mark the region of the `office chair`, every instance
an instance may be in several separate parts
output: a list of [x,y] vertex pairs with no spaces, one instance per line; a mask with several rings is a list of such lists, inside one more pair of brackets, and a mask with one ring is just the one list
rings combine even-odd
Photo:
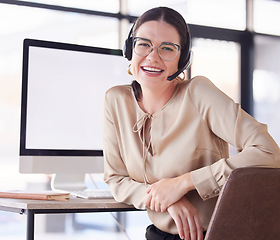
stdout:
[[229,177],[227,182],[224,186],[219,197],[206,234],[205,240],[276,240],[280,240],[280,169],[274,168],[253,168],[241,168],[234,170]]

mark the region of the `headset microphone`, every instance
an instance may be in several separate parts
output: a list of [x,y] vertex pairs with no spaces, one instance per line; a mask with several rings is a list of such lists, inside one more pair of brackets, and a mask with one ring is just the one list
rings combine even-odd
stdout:
[[189,68],[190,68],[190,67],[192,63],[192,51],[189,51],[188,59],[186,64],[175,72],[175,73],[170,76],[167,77],[168,82],[169,81],[172,81],[174,79],[179,75],[185,70]]

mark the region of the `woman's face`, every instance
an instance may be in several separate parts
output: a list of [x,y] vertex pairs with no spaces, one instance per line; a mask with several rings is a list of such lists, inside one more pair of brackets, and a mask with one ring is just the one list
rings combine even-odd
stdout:
[[158,88],[172,84],[172,81],[168,81],[166,78],[176,72],[178,68],[178,64],[180,56],[180,51],[174,59],[170,61],[166,61],[161,58],[158,53],[158,48],[163,42],[167,42],[176,44],[180,45],[180,37],[176,29],[171,25],[163,21],[149,21],[142,24],[138,29],[136,33],[136,37],[144,38],[150,40],[150,41],[154,47],[153,51],[146,56],[140,56],[136,54],[134,50],[133,51],[131,63],[131,71],[138,82],[142,87]]

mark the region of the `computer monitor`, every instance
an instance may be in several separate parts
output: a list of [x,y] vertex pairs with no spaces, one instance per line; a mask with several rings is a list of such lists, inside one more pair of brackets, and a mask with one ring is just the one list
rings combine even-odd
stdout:
[[32,173],[53,174],[52,185],[52,190],[63,190],[68,191],[85,189],[85,173],[103,173],[102,134],[103,102],[106,90],[115,85],[130,84],[132,79],[127,72],[128,61],[122,57],[122,50],[117,50],[38,40],[25,38],[23,46],[23,64],[22,87],[21,118],[20,143],[20,173]]

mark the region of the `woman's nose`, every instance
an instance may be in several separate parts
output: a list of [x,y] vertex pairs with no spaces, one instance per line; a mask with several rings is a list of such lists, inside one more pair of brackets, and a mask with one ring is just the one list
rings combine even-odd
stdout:
[[158,51],[158,48],[156,47],[154,47],[149,54],[148,54],[146,58],[147,58],[152,61],[159,60],[160,58]]

